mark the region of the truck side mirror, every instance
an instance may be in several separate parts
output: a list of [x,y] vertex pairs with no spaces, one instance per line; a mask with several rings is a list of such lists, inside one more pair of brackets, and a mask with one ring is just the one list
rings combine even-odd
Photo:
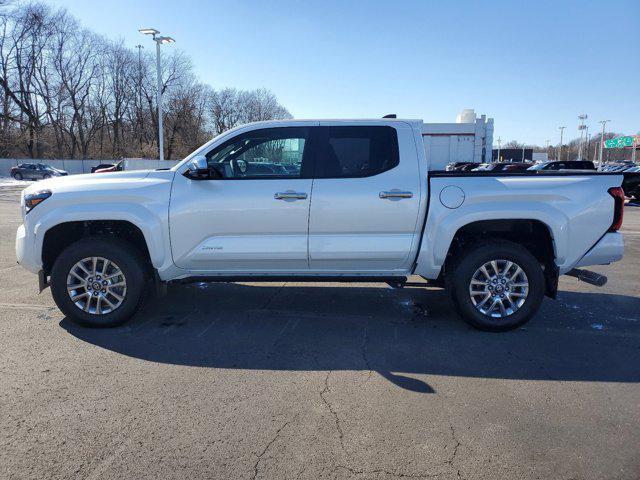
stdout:
[[188,169],[183,174],[188,178],[195,180],[207,179],[210,178],[210,169],[208,164],[207,159],[204,155],[198,155],[191,159],[189,163]]

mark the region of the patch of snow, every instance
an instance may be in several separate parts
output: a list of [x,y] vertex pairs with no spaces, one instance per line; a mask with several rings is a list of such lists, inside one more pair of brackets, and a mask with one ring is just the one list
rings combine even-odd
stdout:
[[17,180],[12,177],[0,177],[0,187],[11,186],[26,186],[30,184],[30,182],[23,180]]
[[590,327],[596,330],[602,330],[604,329],[604,325],[599,323],[592,323]]

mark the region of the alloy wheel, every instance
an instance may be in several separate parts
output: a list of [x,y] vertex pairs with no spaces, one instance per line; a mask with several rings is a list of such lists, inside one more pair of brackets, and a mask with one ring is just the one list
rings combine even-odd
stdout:
[[469,293],[473,306],[483,314],[495,318],[504,318],[518,311],[526,301],[529,291],[529,282],[527,276],[522,268],[514,262],[508,260],[500,259],[488,261],[478,268],[471,278],[469,289]]
[[127,286],[125,275],[117,264],[104,257],[86,257],[79,261],[71,268],[67,277],[67,291],[71,300],[78,308],[87,313],[97,315],[102,315],[110,313],[122,305],[126,296]]

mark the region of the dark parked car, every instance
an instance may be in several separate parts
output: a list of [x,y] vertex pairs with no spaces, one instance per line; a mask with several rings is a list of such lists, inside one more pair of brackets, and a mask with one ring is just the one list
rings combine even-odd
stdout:
[[28,179],[37,180],[50,178],[54,176],[65,176],[69,174],[66,171],[52,167],[50,165],[39,163],[23,163],[11,168],[10,175],[17,180]]
[[534,171],[547,171],[570,170],[596,170],[594,163],[590,161],[579,160],[577,161],[551,161],[538,164],[532,166],[527,170]]
[[100,164],[96,166],[91,167],[91,173],[95,173],[98,170],[104,169],[108,169],[114,167],[114,164],[106,163],[104,164]]
[[513,172],[526,170],[532,165],[529,163],[503,162],[497,162],[489,164],[482,164],[472,170],[474,171],[485,172],[489,173],[504,172]]
[[624,177],[622,187],[626,196],[634,199],[635,200],[640,200],[640,167],[632,167],[622,172]]
[[631,162],[621,162],[619,163],[614,163],[602,165],[598,170],[605,172],[622,172],[634,167],[636,165]]
[[510,163],[504,164],[502,171],[509,172],[513,172],[526,171],[532,166],[531,163],[513,162],[514,163]]
[[104,168],[96,168],[94,171],[92,168],[92,173],[104,173],[122,171],[124,170],[124,160],[122,160],[117,163],[113,165],[111,164],[106,164],[108,165]]
[[445,168],[446,171],[465,171],[465,169],[469,170],[469,169],[477,167],[479,164],[475,162],[455,162],[447,165]]
[[475,163],[470,163],[468,164],[467,164],[457,167],[455,171],[459,171],[464,172],[471,171],[475,168],[476,168],[481,164]]

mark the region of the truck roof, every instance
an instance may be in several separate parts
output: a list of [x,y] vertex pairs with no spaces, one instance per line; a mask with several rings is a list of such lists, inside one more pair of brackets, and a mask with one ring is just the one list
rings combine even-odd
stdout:
[[300,123],[323,122],[348,123],[364,123],[362,122],[381,123],[400,122],[404,123],[423,122],[423,120],[419,119],[384,118],[314,118],[312,119],[289,119],[269,120],[253,122],[245,124],[243,125],[270,124],[276,123],[279,124],[293,124]]

